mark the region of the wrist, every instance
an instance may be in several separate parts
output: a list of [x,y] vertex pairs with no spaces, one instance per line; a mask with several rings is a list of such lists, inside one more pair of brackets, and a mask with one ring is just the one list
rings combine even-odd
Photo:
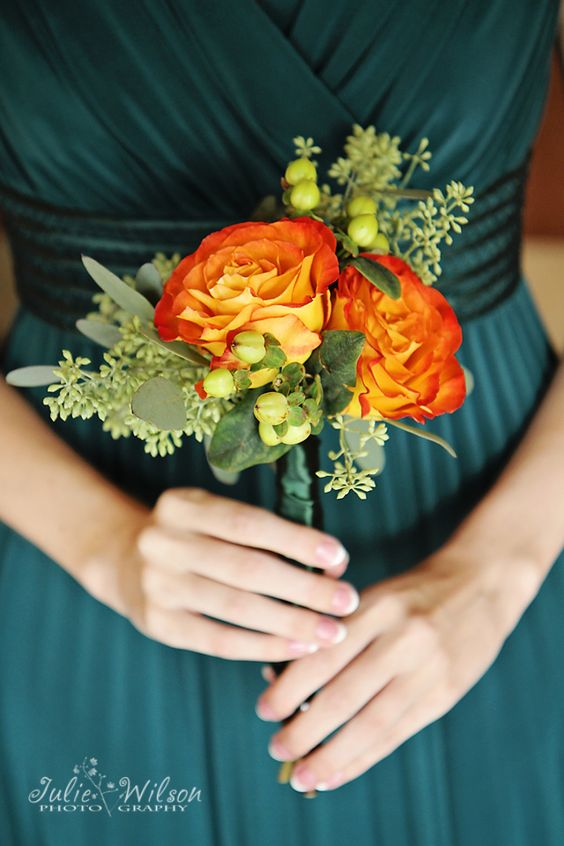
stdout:
[[551,555],[544,545],[536,543],[527,526],[515,526],[515,519],[504,509],[499,508],[486,497],[480,504],[462,523],[446,544],[451,558],[461,564],[470,568],[481,592],[493,601],[498,611],[501,624],[509,634],[521,615],[537,594],[552,563]]
[[115,494],[109,497],[105,509],[98,515],[94,524],[95,532],[82,535],[75,553],[73,564],[68,569],[87,592],[119,613],[125,614],[129,604],[126,599],[124,585],[127,580],[124,571],[134,558],[135,541],[140,530],[146,523],[150,512],[148,508],[116,489]]

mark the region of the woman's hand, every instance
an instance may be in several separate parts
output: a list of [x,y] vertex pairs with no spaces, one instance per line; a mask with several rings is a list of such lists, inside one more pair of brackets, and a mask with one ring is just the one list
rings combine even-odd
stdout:
[[[345,616],[358,606],[358,594],[352,586],[335,580],[345,571],[349,557],[339,541],[319,531],[291,523],[266,511],[190,487],[166,490],[148,516],[136,516],[129,525],[126,519],[119,537],[110,550],[106,544],[85,570],[83,585],[96,596],[129,618],[142,633],[171,646],[227,658],[263,661],[288,660],[340,642],[346,635],[345,625],[325,614]],[[281,559],[280,555],[326,571],[322,574],[311,573]]]
[[[359,609],[347,619],[348,636],[340,645],[292,663],[276,680],[269,672],[265,677],[272,682],[257,703],[257,712],[263,719],[280,720],[287,718],[317,690],[312,702],[273,736],[269,753],[277,760],[300,760],[294,768],[291,784],[297,791],[333,789],[359,776],[424,727],[444,714],[468,691],[494,661],[504,641],[539,588],[541,578],[538,566],[513,554],[510,559],[487,563],[479,544],[448,545],[410,571],[364,590]],[[343,726],[331,740],[315,749],[330,733]]]

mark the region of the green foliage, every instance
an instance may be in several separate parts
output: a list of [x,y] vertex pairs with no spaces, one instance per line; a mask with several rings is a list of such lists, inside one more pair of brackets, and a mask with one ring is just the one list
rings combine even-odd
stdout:
[[[53,374],[61,381],[48,386],[49,395],[42,401],[49,407],[52,420],[80,417],[84,420],[96,415],[103,423],[103,428],[114,438],[134,436],[145,442],[145,451],[154,456],[172,454],[182,443],[182,436],[193,436],[201,442],[206,434],[211,436],[221,416],[232,404],[226,400],[211,398],[202,401],[193,387],[206,374],[207,368],[194,365],[182,357],[152,342],[141,334],[142,323],[138,317],[131,317],[120,325],[121,340],[103,354],[103,361],[97,369],[86,368],[92,361],[80,356],[74,357],[70,351],[63,349],[63,357]],[[156,377],[162,377],[173,382],[182,393],[186,415],[185,425],[172,430],[161,430],[155,425],[139,418],[130,408],[134,394],[145,382]]]
[[377,288],[392,299],[399,299],[401,296],[401,285],[399,279],[393,272],[383,265],[365,257],[360,256],[357,258],[353,258],[349,263],[354,266],[357,270]]
[[[344,145],[344,156],[339,157],[328,169],[327,176],[337,184],[336,192],[329,183],[320,184],[321,198],[313,217],[324,221],[334,229],[339,245],[340,258],[346,262],[351,256],[358,257],[359,249],[346,232],[348,222],[346,208],[349,201],[359,194],[371,196],[377,207],[376,215],[380,232],[389,239],[390,253],[404,259],[420,277],[425,284],[432,284],[440,277],[441,244],[451,245],[453,233],[458,233],[467,221],[466,214],[474,200],[472,187],[466,187],[460,182],[452,181],[442,190],[414,189],[409,185],[418,168],[425,172],[430,170],[431,152],[428,147],[428,139],[422,137],[414,153],[401,149],[401,138],[385,132],[377,133],[374,126],[362,127],[355,123]],[[311,158],[322,151],[311,138],[300,137],[294,139],[296,155]]]
[[182,429],[186,421],[186,412],[184,404],[184,399],[181,387],[163,376],[155,376],[142,383],[133,395],[131,401],[131,410],[138,417],[162,430],[175,430]]
[[327,480],[324,487],[325,494],[331,491],[337,492],[337,499],[341,499],[353,491],[361,501],[366,499],[366,494],[376,487],[373,476],[380,472],[380,467],[359,469],[357,462],[369,455],[365,447],[372,441],[382,447],[388,439],[387,428],[385,424],[376,420],[371,420],[366,431],[360,435],[358,449],[352,450],[347,440],[347,433],[357,421],[353,418],[338,415],[330,421],[332,426],[339,431],[339,450],[331,451],[328,456],[333,463],[333,471],[318,471],[316,475]]
[[208,460],[213,466],[226,471],[240,471],[256,465],[275,461],[292,448],[288,445],[266,446],[258,436],[258,426],[253,411],[256,400],[262,391],[258,388],[249,391],[234,407],[223,416],[215,428],[208,450]]
[[339,413],[349,404],[356,381],[356,366],[365,342],[365,335],[361,332],[342,330],[329,330],[324,332],[322,344],[316,349],[308,362],[308,366],[314,374],[319,375],[323,392],[323,407],[327,415],[333,415]]

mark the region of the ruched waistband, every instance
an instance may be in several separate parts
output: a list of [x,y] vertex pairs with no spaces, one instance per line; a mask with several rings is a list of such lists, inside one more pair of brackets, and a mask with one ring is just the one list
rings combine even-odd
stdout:
[[[92,310],[92,296],[97,290],[81,264],[81,253],[91,255],[119,275],[133,272],[157,252],[187,254],[193,251],[207,234],[235,222],[231,220],[182,220],[114,217],[67,209],[47,204],[0,185],[0,204],[13,255],[17,291],[22,304],[43,319],[64,329],[73,329],[76,319]],[[469,221],[452,246],[444,249],[442,262],[443,272],[436,286],[449,298],[461,320],[469,320],[493,308],[512,293],[520,278],[521,223],[524,192],[530,158],[530,152],[522,164],[476,194],[476,201],[469,211]]]

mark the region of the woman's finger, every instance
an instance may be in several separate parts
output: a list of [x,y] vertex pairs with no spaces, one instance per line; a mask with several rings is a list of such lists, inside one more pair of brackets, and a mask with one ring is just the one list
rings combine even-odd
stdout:
[[159,523],[177,531],[191,530],[243,546],[254,547],[270,551],[310,566],[338,571],[340,576],[348,564],[348,554],[340,542],[332,536],[312,528],[300,525],[282,518],[264,509],[212,494],[198,488],[178,488],[165,491],[159,499],[155,508],[155,517]]
[[143,584],[145,590],[156,604],[168,609],[184,609],[208,615],[250,629],[323,646],[329,646],[344,640],[347,628],[338,620],[320,615],[307,609],[280,602],[273,599],[223,584],[195,573],[175,574],[156,568],[147,568],[144,573]]
[[369,646],[321,689],[315,696],[307,711],[299,713],[270,739],[269,749],[271,756],[278,760],[295,760],[303,757],[334,731],[352,718],[396,676],[401,674],[409,665],[409,658],[402,649],[402,642],[392,633],[383,636]]
[[194,572],[239,589],[276,597],[318,611],[338,615],[350,614],[359,604],[359,596],[354,587],[324,575],[308,572],[299,567],[287,563],[268,553],[240,546],[210,537],[194,534],[183,537],[159,526],[149,526],[138,535],[138,547],[142,555],[150,561],[166,570],[176,573]]
[[212,620],[186,610],[168,610],[156,605],[148,605],[145,612],[143,626],[138,628],[146,635],[171,647],[189,650],[231,660],[266,661],[274,662],[290,660],[304,654],[311,649],[312,645],[275,636],[238,628]]
[[[397,627],[404,614],[400,601],[389,601],[384,594],[382,600],[365,606],[361,603],[359,609],[348,617],[346,621],[348,633],[344,641],[328,650],[322,650],[314,655],[308,656],[288,666],[261,695],[256,706],[257,714],[264,720],[282,720],[293,714],[300,704],[325,685],[345,667],[374,640]],[[419,633],[415,632],[411,642],[417,641]]]
[[397,676],[326,743],[301,760],[294,768],[291,783],[297,791],[305,791],[319,786],[323,790],[344,783],[349,772],[354,770],[355,766],[368,768],[388,754],[409,736],[419,730],[418,713],[414,708],[418,703],[422,702],[439,677],[438,666],[432,666]]

